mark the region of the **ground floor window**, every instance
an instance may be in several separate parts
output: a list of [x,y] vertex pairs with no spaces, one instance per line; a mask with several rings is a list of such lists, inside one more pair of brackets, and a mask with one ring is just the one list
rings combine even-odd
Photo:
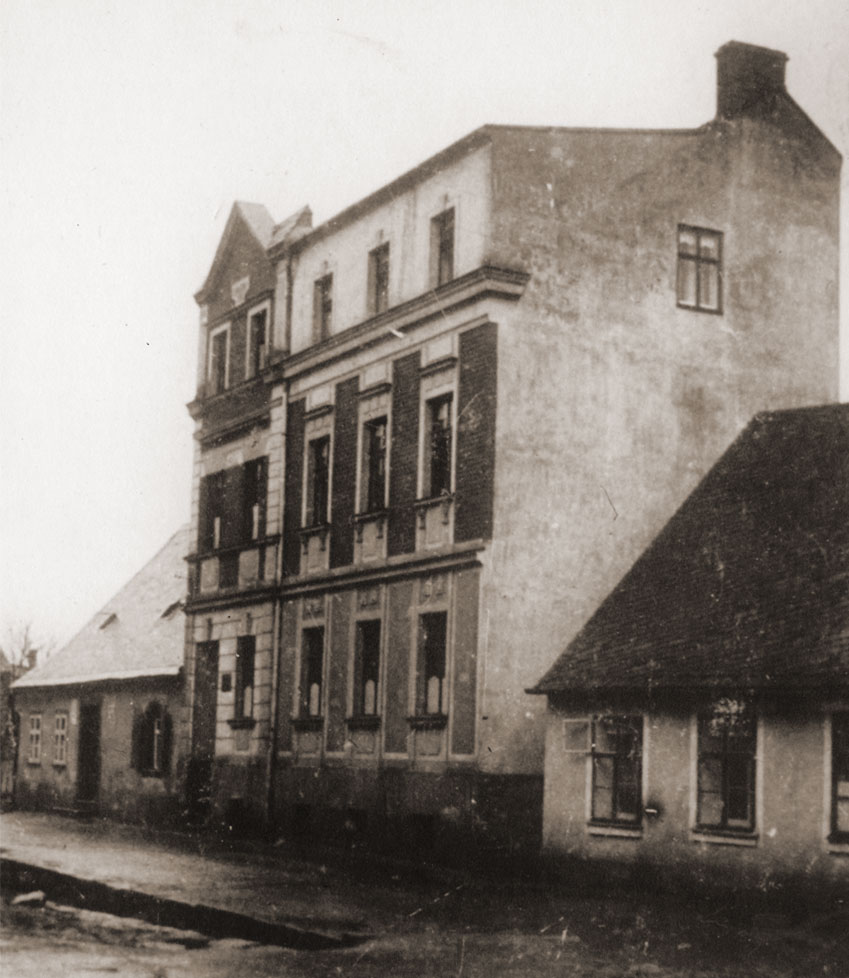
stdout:
[[711,710],[701,713],[698,718],[697,826],[704,829],[750,831],[755,829],[755,777],[757,736],[755,714],[748,705],[738,700],[724,699]]
[[436,612],[421,615],[420,620],[419,653],[419,665],[417,681],[417,715],[443,715],[447,713],[447,679],[446,668],[447,612]]
[[324,627],[319,627],[304,629],[302,639],[301,686],[301,715],[305,717],[320,717],[322,708],[323,663],[324,649]]
[[592,792],[591,815],[593,821],[618,824],[635,825],[641,821],[641,776],[643,729],[642,716],[608,715],[593,717],[591,750],[592,772]]
[[41,762],[41,748],[42,718],[41,714],[30,714],[29,718],[28,739],[28,745],[27,762],[37,764]]
[[67,762],[67,727],[68,717],[66,713],[56,713],[54,723],[54,738],[53,763],[57,765],[65,765]]
[[354,681],[354,716],[375,716],[379,711],[378,706],[381,623],[379,619],[357,621],[355,676]]
[[831,837],[833,841],[849,842],[849,712],[842,712],[832,715],[832,746],[831,750],[832,772],[832,804]]
[[237,641],[234,714],[234,719],[239,720],[250,719],[253,714],[253,701],[255,662],[256,640],[255,636],[240,636]]
[[133,751],[135,766],[144,776],[161,776],[169,772],[170,764],[172,729],[171,718],[164,706],[155,700],[148,705],[143,714],[137,717],[135,725]]

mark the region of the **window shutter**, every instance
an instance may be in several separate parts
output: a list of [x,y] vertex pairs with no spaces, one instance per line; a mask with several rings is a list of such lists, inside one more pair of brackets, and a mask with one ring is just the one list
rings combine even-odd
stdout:
[[243,522],[241,518],[242,512],[242,503],[244,492],[244,466],[237,466],[225,470],[224,477],[222,515],[221,547],[228,547],[237,546],[242,543]]
[[563,751],[568,755],[579,756],[585,756],[590,748],[590,721],[588,717],[579,718],[563,718]]
[[162,721],[161,768],[161,773],[165,775],[169,774],[171,769],[171,758],[173,734],[173,727],[171,715],[167,710],[163,710]]
[[140,772],[142,769],[142,748],[144,717],[139,711],[135,710],[133,716],[130,767]]

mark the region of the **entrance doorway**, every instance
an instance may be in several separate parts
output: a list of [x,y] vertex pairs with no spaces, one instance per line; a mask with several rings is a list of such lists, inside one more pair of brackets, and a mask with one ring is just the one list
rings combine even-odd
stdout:
[[77,800],[81,805],[94,806],[98,799],[100,779],[100,751],[101,707],[99,702],[81,704],[80,715],[78,750]]

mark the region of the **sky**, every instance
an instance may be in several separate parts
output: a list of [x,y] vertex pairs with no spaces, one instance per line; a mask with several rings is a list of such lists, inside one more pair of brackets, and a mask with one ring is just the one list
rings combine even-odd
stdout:
[[[233,200],[259,201],[280,221],[308,202],[318,224],[483,123],[692,128],[713,118],[715,107],[715,50],[732,38],[787,52],[787,88],[844,155],[849,154],[849,4],[844,0],[577,0],[297,0],[3,0],[0,11],[0,642],[9,628],[27,621],[41,642],[62,645],[188,520],[193,427],[184,405],[194,397],[198,311],[192,296],[206,276]],[[845,246],[842,263],[844,337],[849,326],[849,265]],[[848,245],[849,168],[844,166],[842,240]],[[843,348],[842,397],[849,397],[849,348]]]

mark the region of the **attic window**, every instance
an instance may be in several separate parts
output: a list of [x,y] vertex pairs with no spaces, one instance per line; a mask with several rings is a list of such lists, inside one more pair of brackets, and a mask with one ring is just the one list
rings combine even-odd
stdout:
[[99,626],[100,630],[103,630],[112,624],[117,621],[117,614],[113,613],[110,613],[103,623]]
[[175,612],[182,607],[182,601],[178,600],[168,606],[162,613],[161,618],[166,619],[172,617]]

